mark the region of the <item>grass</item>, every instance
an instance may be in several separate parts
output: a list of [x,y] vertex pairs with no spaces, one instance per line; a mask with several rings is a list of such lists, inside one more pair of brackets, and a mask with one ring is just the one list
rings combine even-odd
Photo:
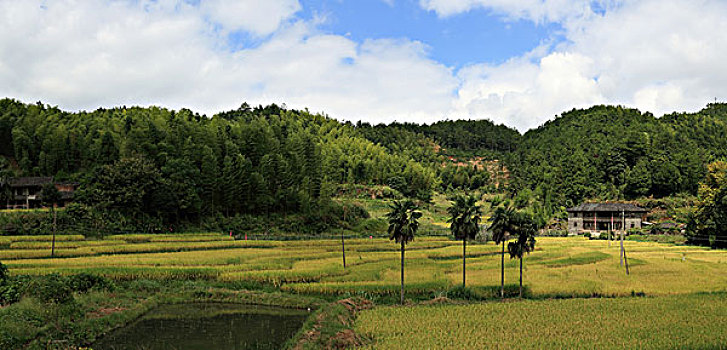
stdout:
[[389,349],[435,348],[470,349],[515,349],[520,348],[597,349],[663,349],[686,348],[694,349],[723,348],[727,342],[727,333],[724,328],[727,323],[727,293],[671,296],[656,298],[579,299],[557,300],[530,300],[509,303],[493,302],[463,305],[449,305],[402,307],[380,307],[362,312],[357,318],[355,329],[358,333],[373,339],[368,348]]

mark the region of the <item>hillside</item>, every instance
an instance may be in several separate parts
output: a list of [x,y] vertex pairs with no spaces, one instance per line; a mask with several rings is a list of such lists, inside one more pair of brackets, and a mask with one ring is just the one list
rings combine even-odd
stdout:
[[245,215],[279,215],[300,214],[301,222],[285,224],[292,229],[319,225],[315,232],[330,226],[339,216],[330,199],[343,186],[387,186],[394,190],[391,195],[430,200],[433,192],[452,193],[464,190],[496,191],[505,182],[510,193],[522,193],[521,197],[538,204],[547,216],[585,199],[626,199],[669,196],[680,193],[695,194],[709,162],[727,156],[727,104],[711,104],[698,113],[676,113],[657,118],[650,114],[618,106],[600,106],[570,111],[522,135],[513,129],[487,121],[443,121],[428,125],[394,123],[387,125],[354,124],[274,105],[253,107],[247,105],[209,117],[184,109],[176,111],[155,107],[127,107],[72,113],[39,103],[28,104],[5,98],[0,101],[0,176],[49,176],[82,183],[77,199],[91,213],[105,213],[95,220],[122,222],[120,230],[144,230],[182,224],[215,229],[234,224],[224,219]]
[[524,134],[519,149],[508,158],[516,188],[548,188],[556,202],[572,205],[585,198],[617,199],[644,196],[654,196],[659,197],[682,193],[696,194],[697,186],[704,176],[707,162],[725,156],[727,141],[727,110],[723,104],[711,104],[698,113],[675,113],[659,118],[637,110],[611,106],[597,106],[583,110],[574,110],[564,113],[560,117]]
[[[54,176],[58,180],[79,181],[81,185],[76,197],[83,208],[73,211],[94,217],[103,230],[140,231],[157,230],[186,223],[194,223],[208,229],[231,225],[218,218],[241,215],[302,214],[302,222],[289,227],[324,229],[340,217],[329,198],[337,185],[343,183],[386,184],[397,178],[398,190],[407,196],[428,198],[435,183],[435,173],[405,155],[396,154],[363,138],[349,125],[318,115],[271,106],[251,108],[244,103],[239,109],[222,113],[209,118],[185,109],[174,111],[161,108],[121,107],[90,112],[70,113],[41,103],[28,105],[12,100],[0,100],[0,132],[5,176]],[[17,169],[10,168],[7,158],[17,162]],[[107,222],[120,227],[109,228]]]

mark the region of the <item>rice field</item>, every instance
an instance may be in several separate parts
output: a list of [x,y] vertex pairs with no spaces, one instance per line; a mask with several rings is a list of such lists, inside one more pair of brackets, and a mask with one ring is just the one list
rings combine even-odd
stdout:
[[[336,295],[396,295],[399,287],[399,246],[383,238],[346,240],[346,270],[342,265],[340,240],[282,241],[235,240],[223,234],[201,234],[125,235],[108,236],[104,239],[86,239],[82,236],[58,236],[56,240],[56,258],[50,258],[51,236],[0,236],[0,260],[9,267],[12,274],[42,275],[51,273],[70,274],[82,272],[94,273],[118,280],[131,280],[140,278],[164,280],[203,280],[246,283],[271,286],[290,293]],[[610,248],[607,242],[580,238],[543,238],[538,239],[535,252],[525,257],[524,281],[533,297],[606,296],[628,296],[637,293],[649,296],[727,291],[727,251],[711,250],[703,248],[630,241],[625,242],[631,274],[627,276],[619,261],[619,248],[615,242]],[[420,237],[407,246],[406,263],[407,292],[413,295],[435,296],[460,283],[462,273],[461,242],[441,237]],[[490,243],[468,243],[467,276],[468,286],[490,288],[500,284],[500,247]],[[518,280],[518,261],[506,258],[506,284],[516,284]]]
[[381,307],[363,311],[357,316],[355,331],[373,339],[366,349],[678,349],[724,349],[727,345],[727,294],[694,294],[651,298],[614,298],[526,300],[519,302],[491,302],[463,305],[442,305],[407,307]]

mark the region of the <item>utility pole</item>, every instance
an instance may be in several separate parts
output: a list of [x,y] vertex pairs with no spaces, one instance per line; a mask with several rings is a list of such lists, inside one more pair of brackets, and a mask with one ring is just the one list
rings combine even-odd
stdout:
[[625,226],[626,228],[625,221],[625,212],[626,211],[622,210],[622,225],[621,229],[620,250],[620,266],[624,265],[624,244]]
[[[345,247],[344,232],[343,228],[341,231],[342,252],[343,267],[345,270],[346,266]],[[344,223],[345,225],[346,217],[346,206],[344,202],[343,211],[343,217]]]
[[54,202],[51,209],[53,213],[53,220],[52,233],[53,235],[52,240],[52,244],[51,257],[54,257],[56,234],[57,214],[57,204]]

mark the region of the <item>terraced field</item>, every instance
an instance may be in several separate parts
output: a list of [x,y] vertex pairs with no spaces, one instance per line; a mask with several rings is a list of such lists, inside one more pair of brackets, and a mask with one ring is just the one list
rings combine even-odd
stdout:
[[[347,269],[342,268],[340,240],[292,241],[236,241],[227,236],[218,234],[178,234],[174,235],[119,235],[100,240],[86,239],[82,236],[59,236],[56,243],[56,258],[50,258],[50,236],[0,236],[0,260],[10,268],[11,273],[36,275],[54,273],[67,274],[87,272],[103,275],[118,280],[145,279],[200,279],[273,286],[287,292],[335,295],[390,295],[398,292],[399,257],[398,246],[383,238],[346,240]],[[591,241],[581,238],[539,238],[536,251],[525,258],[524,281],[534,297],[603,296],[628,296],[634,293],[644,293],[649,296],[660,295],[727,291],[727,252],[700,248],[627,241],[626,245],[631,271],[628,277],[619,263],[619,250],[616,243],[611,248],[606,241]],[[406,260],[407,293],[429,297],[445,291],[461,282],[461,242],[442,238],[420,237],[407,247]],[[491,243],[468,244],[467,286],[489,288],[499,284],[499,248]],[[506,258],[506,284],[517,284],[517,261]]]

